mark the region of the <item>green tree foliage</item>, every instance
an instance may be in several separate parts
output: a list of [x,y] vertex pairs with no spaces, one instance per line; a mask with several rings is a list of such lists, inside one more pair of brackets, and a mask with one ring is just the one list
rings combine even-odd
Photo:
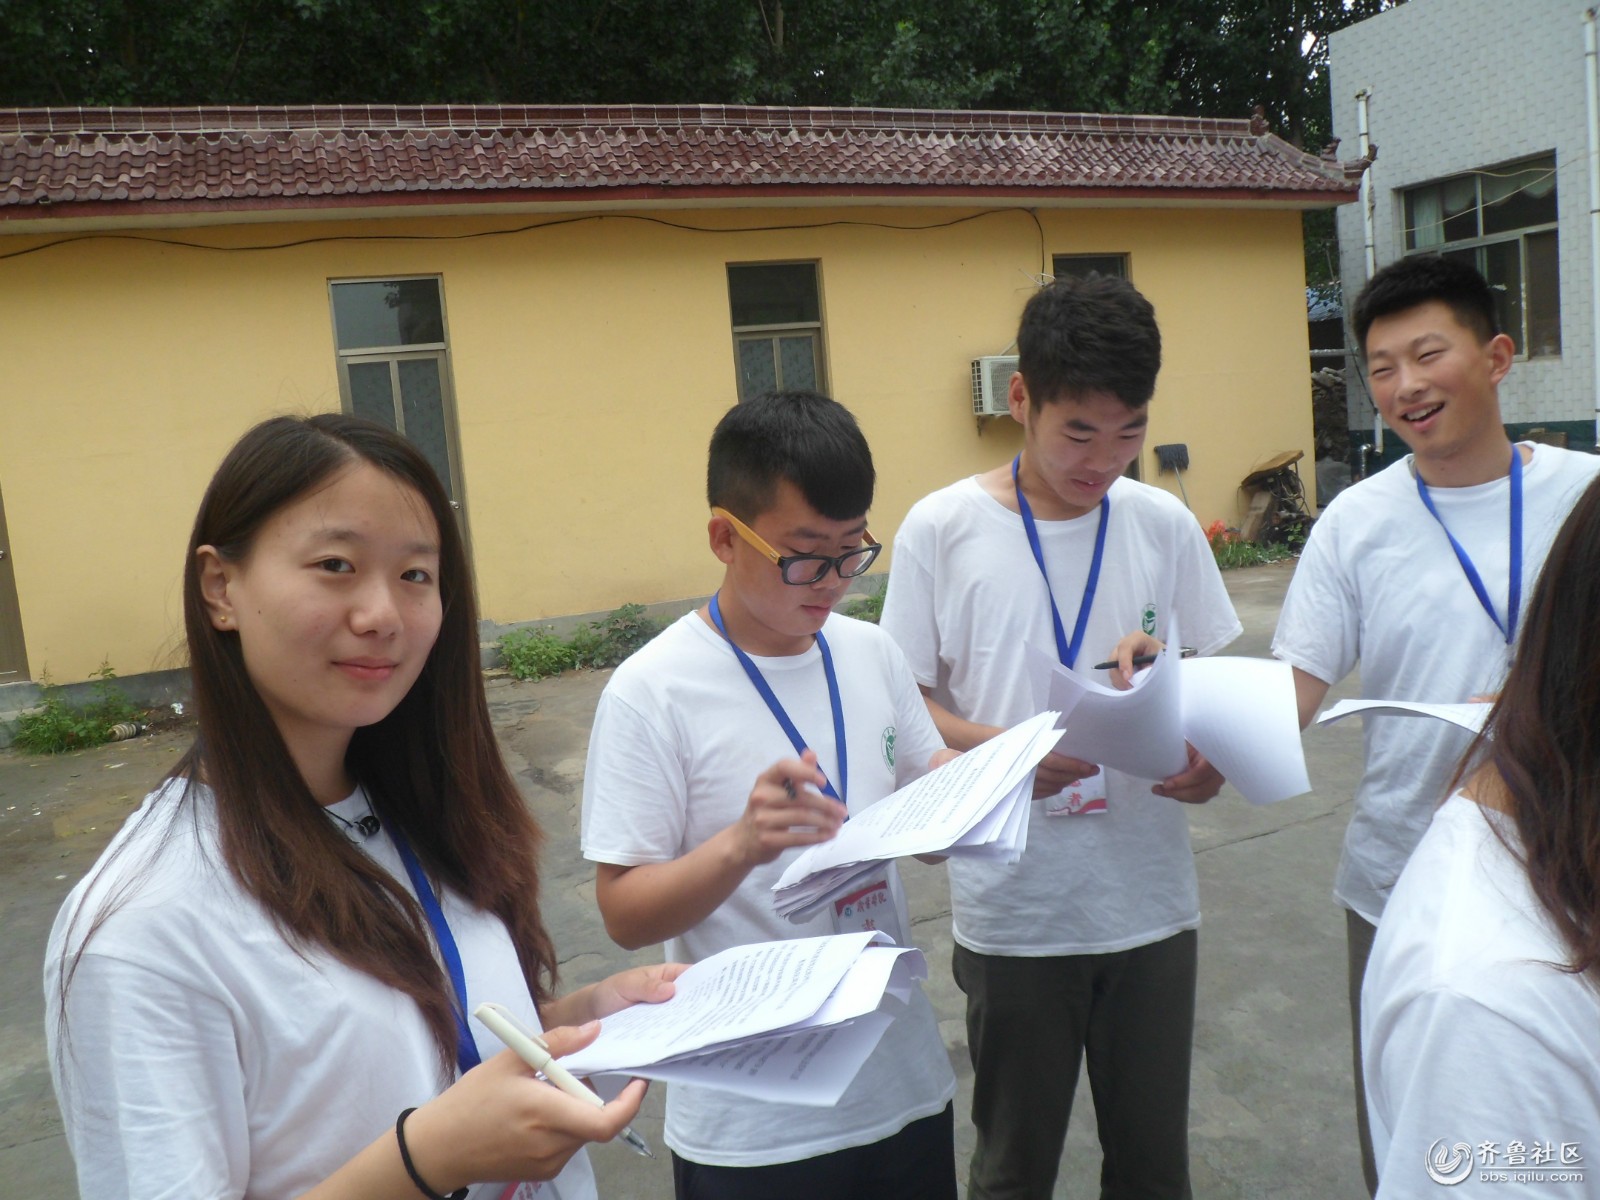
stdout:
[[1261,104],[1277,132],[1314,149],[1327,130],[1326,37],[1333,30],[1389,6],[1394,0],[907,0],[892,4],[858,0],[389,0],[0,0],[0,102],[9,105],[129,105],[368,103],[754,103],[1136,112],[1242,117]]
[[[1327,34],[1396,3],[1391,0],[877,0],[385,0],[0,0],[0,104],[21,106],[372,103],[712,103],[1160,113],[1239,118],[1261,105],[1274,131],[1307,149],[1318,150],[1328,138]],[[1313,283],[1327,278],[1332,221],[1312,213],[1307,263]]]

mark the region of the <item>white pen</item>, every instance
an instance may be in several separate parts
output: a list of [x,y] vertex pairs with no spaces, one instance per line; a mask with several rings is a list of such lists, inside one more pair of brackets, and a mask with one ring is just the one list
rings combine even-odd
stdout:
[[[550,1053],[543,1038],[525,1025],[503,1006],[492,1002],[483,1002],[475,1009],[473,1015],[530,1066],[542,1073],[550,1083],[569,1095],[603,1108],[606,1102],[565,1069]],[[641,1136],[628,1125],[619,1135],[626,1144],[643,1156],[654,1158],[651,1148]]]

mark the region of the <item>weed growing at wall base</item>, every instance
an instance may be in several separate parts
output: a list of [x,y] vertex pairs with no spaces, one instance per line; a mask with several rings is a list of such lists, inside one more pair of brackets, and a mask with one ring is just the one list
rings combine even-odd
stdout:
[[75,705],[66,700],[65,689],[51,684],[46,674],[41,680],[42,705],[18,719],[14,744],[26,752],[44,754],[57,753],[100,745],[112,740],[114,727],[122,723],[135,722],[144,714],[114,683],[115,673],[106,662],[94,675],[93,697],[87,704]]
[[886,589],[887,581],[880,578],[865,591],[852,594],[846,597],[839,611],[852,618],[875,624],[880,623]]
[[626,604],[600,619],[582,626],[566,639],[559,638],[551,629],[513,631],[503,636],[498,643],[503,665],[516,679],[527,680],[545,678],[573,668],[603,668],[617,665],[658,634],[663,624],[648,616],[641,604]]
[[1226,527],[1220,519],[1213,522],[1206,530],[1206,535],[1219,569],[1255,566],[1275,562],[1294,557],[1298,552],[1298,544],[1259,544],[1243,540],[1237,531]]

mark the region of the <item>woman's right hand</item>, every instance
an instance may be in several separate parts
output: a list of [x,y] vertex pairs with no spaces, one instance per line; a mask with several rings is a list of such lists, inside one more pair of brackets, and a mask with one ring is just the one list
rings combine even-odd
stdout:
[[[441,1095],[414,1111],[405,1122],[406,1143],[418,1173],[434,1191],[447,1194],[462,1186],[484,1181],[541,1181],[554,1178],[586,1143],[612,1140],[636,1116],[648,1085],[642,1080],[630,1081],[616,1099],[601,1108],[569,1096],[542,1080],[513,1051],[506,1050],[466,1073]],[[542,1034],[554,1057],[574,1053],[591,1043],[600,1030],[599,1021],[580,1026],[551,1028]]]

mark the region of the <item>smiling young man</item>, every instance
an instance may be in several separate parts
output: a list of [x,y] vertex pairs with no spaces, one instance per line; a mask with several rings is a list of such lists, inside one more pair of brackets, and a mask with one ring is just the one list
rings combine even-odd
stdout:
[[[1498,690],[1515,640],[1520,598],[1530,594],[1555,532],[1600,466],[1598,458],[1542,445],[1511,444],[1502,422],[1497,389],[1512,367],[1515,345],[1499,328],[1492,290],[1475,269],[1456,260],[1423,254],[1399,260],[1375,274],[1355,301],[1351,322],[1366,359],[1372,395],[1385,422],[1410,447],[1411,455],[1340,494],[1314,525],[1285,599],[1272,651],[1294,667],[1302,727],[1311,721],[1330,687],[1360,663],[1363,697],[1455,703]],[[1471,735],[1446,723],[1369,715],[1365,721],[1365,764],[1336,879],[1334,896],[1347,911],[1347,944],[1358,1124],[1368,1190],[1377,1189],[1361,1077],[1359,1001],[1366,962],[1388,895],[1440,802]]]
[[[1173,619],[1184,642],[1212,654],[1241,631],[1199,523],[1176,498],[1123,476],[1142,448],[1161,354],[1154,308],[1125,280],[1093,277],[1058,280],[1029,299],[1018,334],[1019,370],[1010,383],[1010,410],[1026,432],[1018,458],[934,493],[915,504],[898,533],[882,625],[904,649],[941,733],[952,748],[968,749],[1045,707],[1030,685],[1024,652],[1030,642],[1082,670],[1135,636],[1165,635]],[[972,1200],[1052,1195],[1081,1062],[1087,1058],[1104,1158],[1103,1196],[1189,1197],[1187,1118],[1199,910],[1196,878],[1182,801],[1203,802],[1216,794],[1223,780],[1193,752],[1183,774],[1155,784],[1054,754],[1038,770],[1025,853],[1015,866],[951,859],[955,979],[966,995],[977,1139],[969,1179]]]
[[[727,413],[712,435],[707,476],[710,548],[725,570],[712,602],[679,620],[617,669],[600,700],[590,741],[582,818],[582,850],[597,866],[596,895],[609,934],[628,949],[666,941],[668,961],[695,962],[736,944],[858,930],[869,920],[905,946],[911,926],[893,865],[831,911],[796,925],[777,915],[770,889],[799,848],[833,837],[842,820],[927,771],[946,751],[899,649],[874,626],[832,614],[852,578],[868,569],[880,550],[866,528],[876,478],[868,445],[845,408],[813,392],[783,392],[750,399]],[[825,1109],[757,1102],[724,1092],[671,1083],[668,1088],[666,1128],[679,1198],[954,1200],[952,1072],[930,1005],[918,989],[836,1107]]]

